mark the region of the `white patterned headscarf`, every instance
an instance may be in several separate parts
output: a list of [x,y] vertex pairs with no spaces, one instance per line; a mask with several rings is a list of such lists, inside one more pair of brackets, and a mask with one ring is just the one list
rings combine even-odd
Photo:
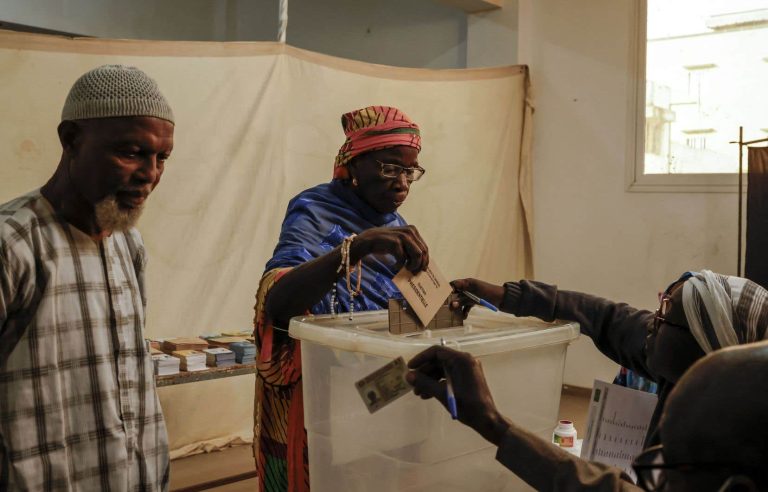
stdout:
[[768,316],[768,291],[750,280],[743,278],[718,274],[708,270],[692,273],[683,286],[683,306],[690,331],[704,352],[709,353],[720,348],[759,341],[767,338]]

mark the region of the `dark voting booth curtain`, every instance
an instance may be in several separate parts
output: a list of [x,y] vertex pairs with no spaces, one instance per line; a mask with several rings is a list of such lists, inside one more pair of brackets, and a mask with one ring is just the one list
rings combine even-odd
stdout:
[[745,277],[768,289],[768,147],[748,147],[748,179],[747,202],[746,249],[745,258]]

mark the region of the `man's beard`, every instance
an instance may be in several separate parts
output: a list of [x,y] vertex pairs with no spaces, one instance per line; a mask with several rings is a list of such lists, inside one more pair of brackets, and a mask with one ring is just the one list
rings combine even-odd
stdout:
[[135,226],[143,210],[143,204],[139,207],[128,209],[121,209],[118,203],[115,195],[111,195],[98,202],[95,206],[95,217],[98,227],[103,231],[125,231]]

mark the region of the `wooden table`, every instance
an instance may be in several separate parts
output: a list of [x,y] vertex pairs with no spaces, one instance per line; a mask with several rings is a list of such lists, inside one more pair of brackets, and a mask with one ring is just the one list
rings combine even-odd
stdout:
[[257,371],[255,362],[254,364],[237,364],[225,367],[211,367],[205,370],[192,372],[182,371],[176,374],[160,376],[155,376],[156,386],[161,387],[204,381],[250,374],[255,374]]

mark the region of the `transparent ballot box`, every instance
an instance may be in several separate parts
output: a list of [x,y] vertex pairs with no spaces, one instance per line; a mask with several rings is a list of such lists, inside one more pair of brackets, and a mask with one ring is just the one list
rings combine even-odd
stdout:
[[424,401],[410,393],[371,415],[360,397],[354,383],[398,356],[409,358],[444,338],[447,346],[471,353],[480,360],[494,399],[501,412],[517,424],[549,441],[557,420],[567,345],[579,336],[578,323],[547,323],[531,318],[520,318],[475,307],[462,327],[402,335],[389,334],[387,310],[356,313],[351,321],[347,315],[304,316],[291,319],[290,336],[301,341],[305,424],[308,438],[311,489],[316,492],[401,491],[509,491],[532,490],[495,460],[496,448],[460,422],[453,420],[437,400]]

